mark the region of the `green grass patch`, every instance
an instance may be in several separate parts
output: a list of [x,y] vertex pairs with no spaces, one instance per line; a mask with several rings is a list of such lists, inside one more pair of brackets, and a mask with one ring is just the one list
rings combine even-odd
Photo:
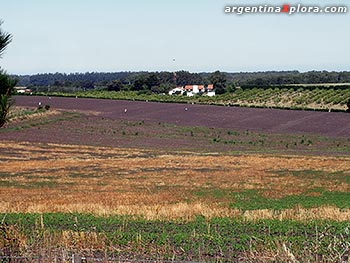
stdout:
[[[256,252],[271,251],[278,252],[281,248],[281,244],[285,244],[294,254],[300,262],[315,262],[316,256],[331,260],[339,251],[343,251],[349,241],[350,222],[319,221],[305,222],[270,220],[250,221],[228,218],[215,218],[207,221],[202,217],[198,217],[192,222],[150,221],[117,216],[105,217],[99,217],[87,214],[75,214],[49,213],[47,214],[0,214],[0,218],[5,226],[14,226],[27,240],[27,251],[34,250],[38,248],[43,249],[43,245],[48,245],[44,239],[67,230],[86,233],[95,232],[99,234],[103,245],[102,251],[117,256],[139,257],[152,259],[161,258],[166,260],[212,262],[233,262],[247,252]],[[69,249],[74,250],[79,244],[79,239],[77,243],[73,242]],[[53,249],[59,248],[53,244]]]
[[316,189],[313,191],[319,193],[315,196],[309,194],[311,193],[306,193],[299,195],[291,195],[281,198],[277,199],[273,199],[267,198],[261,195],[258,191],[254,190],[249,190],[237,193],[233,193],[232,196],[234,200],[230,205],[231,208],[236,208],[244,210],[268,209],[279,210],[293,208],[297,206],[307,208],[318,207],[327,205],[331,206],[335,206],[339,208],[350,208],[350,192],[335,192],[323,191],[320,189]]
[[24,120],[22,124],[21,122],[20,124],[15,126],[11,126],[4,128],[0,129],[0,132],[15,131],[20,131],[24,129],[32,128],[33,127],[37,127],[54,123],[62,121],[67,121],[82,116],[78,113],[68,112],[64,112],[60,115],[56,116],[44,117],[39,119],[29,120]]
[[10,120],[14,118],[19,118],[21,119],[26,117],[27,116],[38,113],[42,112],[45,110],[31,109],[27,109],[15,108],[11,108],[10,112],[8,117]]
[[74,172],[76,173],[72,173],[68,175],[68,177],[73,178],[98,178],[102,176],[96,173],[84,173]]
[[7,178],[12,178],[20,176],[22,176],[22,174],[20,173],[10,173],[0,172],[0,179]]
[[215,199],[219,202],[228,204],[230,208],[245,210],[270,209],[275,210],[289,209],[297,207],[297,206],[305,208],[311,208],[323,206],[335,206],[339,208],[350,208],[350,192],[335,192],[325,191],[324,189],[320,188],[310,190],[300,195],[289,195],[282,198],[270,198],[264,197],[262,191],[252,190],[247,190],[239,192],[225,189],[211,188],[206,189],[199,189],[193,192],[194,196],[200,199],[206,199],[208,198]]
[[72,183],[66,182],[68,183],[59,183],[55,181],[51,180],[45,181],[35,181],[25,182],[21,182],[10,180],[1,180],[0,183],[0,187],[9,187],[20,188],[29,189],[48,188],[54,188],[64,186],[68,186],[74,184]]

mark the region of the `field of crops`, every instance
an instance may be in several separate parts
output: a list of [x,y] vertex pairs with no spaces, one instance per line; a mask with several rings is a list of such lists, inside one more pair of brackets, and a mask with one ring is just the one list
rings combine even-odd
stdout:
[[7,224],[2,229],[2,236],[6,238],[2,245],[10,243],[4,253],[15,252],[23,258],[21,262],[71,262],[73,253],[87,257],[87,262],[283,262],[347,262],[347,253],[349,245],[349,222],[315,221],[311,222],[270,220],[248,221],[232,218],[217,218],[208,220],[200,216],[190,222],[133,219],[115,216],[105,217],[98,217],[93,215],[72,213],[68,214],[56,213],[54,214],[1,214]]
[[253,106],[287,108],[294,109],[292,108],[307,109],[330,110],[346,110],[346,105],[350,97],[350,89],[339,89],[325,88],[321,89],[319,88],[311,89],[297,88],[299,89],[291,88],[272,88],[264,89],[255,88],[251,89],[238,89],[231,98],[229,97],[222,99],[226,99],[232,103],[238,104],[242,106]]
[[[296,86],[282,87],[256,88],[238,88],[232,93],[227,93],[222,95],[218,95],[214,97],[198,96],[193,97],[150,94],[140,94],[136,92],[124,92],[92,91],[73,93],[51,93],[51,95],[61,96],[97,98],[102,98],[128,100],[152,101],[165,102],[178,102],[204,104],[231,105],[249,107],[277,108],[292,109],[306,109],[327,111],[331,110],[336,111],[345,111],[347,108],[347,103],[350,98],[350,89],[342,86],[326,87],[321,86],[303,87]],[[46,93],[38,93],[38,95],[50,95]]]
[[[39,102],[45,105],[50,105],[52,110],[57,110],[82,113],[85,116],[96,119],[93,121],[103,120],[101,125],[105,127],[104,122],[126,120],[126,121],[150,123],[155,124],[166,124],[191,127],[221,128],[230,129],[236,131],[249,131],[278,134],[297,134],[301,135],[306,134],[336,137],[350,137],[350,114],[342,112],[330,112],[296,111],[272,109],[258,109],[238,107],[226,107],[210,105],[200,105],[190,104],[186,105],[178,103],[160,103],[141,101],[127,101],[123,100],[72,98],[28,96],[18,96],[14,98],[17,106],[28,108],[36,108]],[[76,127],[76,123],[67,127]]]
[[[348,113],[311,112],[190,105],[184,111],[184,105],[124,101],[37,97],[17,97],[17,106],[10,117],[12,121],[0,131],[0,261],[9,262],[4,257],[18,257],[24,262],[67,262],[76,254],[100,260],[119,262],[148,260],[159,262],[169,261],[218,262],[346,262],[350,245],[350,141],[348,135]],[[48,111],[35,109],[39,99],[44,105],[50,103],[51,107]]]

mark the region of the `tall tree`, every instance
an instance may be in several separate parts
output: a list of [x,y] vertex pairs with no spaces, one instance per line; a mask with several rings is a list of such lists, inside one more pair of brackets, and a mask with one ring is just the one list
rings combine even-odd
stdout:
[[[11,104],[11,95],[13,91],[13,89],[16,83],[16,81],[12,79],[7,75],[5,71],[0,68],[0,127],[1,127],[6,123]],[[3,53],[7,46],[11,41],[12,39],[12,35],[1,30],[1,27],[0,29],[0,58],[2,57]],[[0,26],[2,25],[2,21],[0,21]]]
[[210,75],[209,79],[214,86],[215,90],[217,94],[222,94],[226,92],[227,78],[225,74],[219,71],[216,71]]
[[108,92],[109,91],[120,91],[123,87],[123,85],[121,81],[119,80],[114,80],[110,82],[107,85]]

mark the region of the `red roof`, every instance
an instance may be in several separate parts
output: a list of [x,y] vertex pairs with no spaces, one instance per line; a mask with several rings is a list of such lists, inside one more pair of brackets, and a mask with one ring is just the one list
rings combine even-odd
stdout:
[[197,86],[198,90],[204,90],[204,85],[187,85],[183,88],[186,90],[193,90],[194,86]]
[[213,90],[214,88],[213,84],[209,84],[207,87],[208,90]]

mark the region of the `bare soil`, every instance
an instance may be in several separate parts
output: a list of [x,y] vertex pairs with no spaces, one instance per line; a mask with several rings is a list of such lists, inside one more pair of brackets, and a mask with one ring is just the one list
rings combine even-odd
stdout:
[[188,126],[198,126],[244,130],[272,133],[314,134],[328,136],[350,137],[350,114],[339,112],[322,112],[281,110],[273,109],[262,109],[200,105],[169,103],[142,102],[77,98],[46,97],[24,96],[16,96],[15,100],[17,106],[36,107],[40,101],[44,105],[48,104],[54,109],[73,110],[91,115],[93,113],[105,118],[120,120],[162,122]]

